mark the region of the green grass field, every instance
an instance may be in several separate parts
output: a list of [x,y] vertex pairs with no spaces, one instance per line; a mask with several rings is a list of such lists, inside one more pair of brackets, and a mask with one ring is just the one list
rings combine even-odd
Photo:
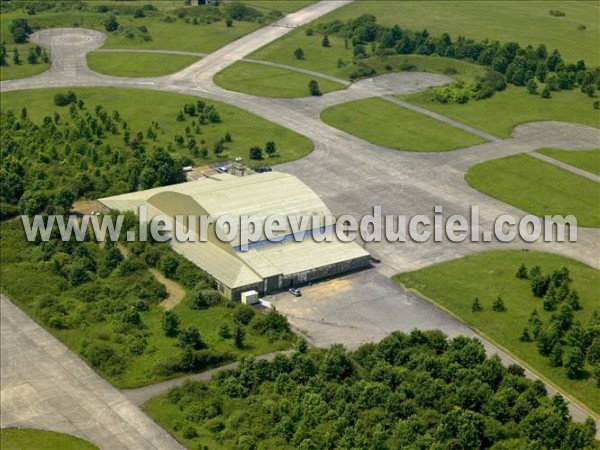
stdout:
[[329,108],[320,113],[322,120],[328,124],[354,135],[369,142],[398,150],[411,151],[447,151],[479,144],[484,142],[481,138],[450,126],[382,99],[373,98],[346,103]]
[[587,227],[600,227],[600,184],[551,165],[527,155],[516,155],[478,164],[469,169],[466,178],[470,186],[484,193],[530,213],[540,216],[557,214],[565,216],[571,214],[577,218],[577,225]]
[[[461,35],[469,38],[499,40],[501,43],[518,41],[522,46],[545,44],[550,50],[557,48],[566,60],[573,62],[583,58],[590,65],[598,65],[600,61],[600,23],[596,19],[600,11],[600,5],[594,2],[550,1],[532,1],[512,2],[508,8],[506,2],[489,0],[485,1],[371,1],[358,1],[331,13],[318,21],[323,22],[339,19],[343,21],[368,13],[376,16],[380,24],[388,26],[399,25],[404,28],[417,31],[426,28],[432,35],[439,35],[447,31],[454,39]],[[549,14],[550,9],[558,9],[566,13],[566,17],[554,17]],[[295,37],[289,36],[282,39],[293,52]],[[578,30],[579,25],[586,25],[586,30]]]
[[[301,68],[308,69],[335,76],[341,76],[341,70],[337,66],[338,58],[349,63],[352,59],[352,48],[345,49],[343,39],[334,36],[330,37],[330,47],[322,47],[322,36],[316,33],[312,36],[305,36],[305,26],[298,29],[262,48],[252,53],[249,57],[255,59],[266,60]],[[295,49],[299,47],[303,49],[304,53],[304,59],[296,59],[293,54]]]
[[317,81],[322,92],[325,93],[346,88],[343,84],[305,74],[279,68],[244,62],[237,62],[215,76],[214,81],[220,86],[226,89],[258,96],[267,97],[295,98],[309,96],[308,84],[313,79]]
[[[538,354],[535,343],[524,343],[519,340],[522,329],[527,327],[529,314],[536,308],[543,322],[547,323],[551,313],[544,311],[540,299],[533,296],[527,280],[518,280],[514,275],[520,263],[525,263],[528,268],[538,264],[546,274],[563,266],[569,269],[573,288],[579,292],[583,309],[574,314],[584,325],[588,323],[591,312],[599,307],[597,286],[600,282],[600,272],[576,261],[557,255],[535,252],[509,251],[497,251],[478,254],[413,272],[396,275],[394,280],[420,292],[450,311],[501,345],[542,375],[596,412],[600,412],[600,390],[595,387],[595,381],[591,378],[574,381],[567,378],[564,368],[551,367],[547,358]],[[502,313],[491,311],[492,301],[499,295],[503,297],[507,310]],[[472,313],[471,306],[475,297],[480,299],[484,310],[478,313]]]
[[[16,65],[11,63],[5,66],[0,66],[0,80],[7,80],[30,77],[44,72],[49,69],[49,64],[41,62],[37,64],[29,64],[25,62],[20,63],[22,64]],[[23,53],[23,60],[27,56]]]
[[3,450],[93,450],[98,448],[95,445],[76,437],[65,434],[49,431],[21,428],[23,429],[9,428],[4,428],[0,430],[0,447]]
[[554,120],[580,123],[597,127],[600,125],[600,111],[592,108],[594,99],[587,97],[578,90],[553,92],[551,99],[544,99],[539,95],[529,95],[526,89],[513,86],[509,86],[505,91],[496,93],[492,98],[477,101],[472,100],[465,104],[442,104],[431,101],[431,97],[427,91],[401,97],[410,102],[503,138],[509,138],[514,127],[525,122]]
[[188,55],[166,54],[141,53],[131,52],[124,53],[118,52],[112,53],[96,52],[92,52],[87,55],[87,62],[89,67],[96,72],[114,76],[131,77],[149,77],[166,75],[177,72],[199,60],[199,57]]
[[584,151],[576,151],[553,149],[542,149],[537,152],[545,155],[573,166],[600,176],[600,149]]
[[[192,133],[197,141],[209,149],[208,159],[194,157],[186,147],[175,147],[176,154],[192,159],[198,166],[242,156],[248,164],[261,165],[276,164],[301,158],[312,151],[312,142],[300,135],[242,110],[218,102],[208,101],[215,106],[221,115],[222,123],[201,125],[201,135]],[[176,121],[177,114],[185,103],[196,102],[199,98],[177,94],[146,90],[107,88],[74,88],[73,91],[92,109],[97,105],[102,105],[108,111],[118,110],[129,123],[133,137],[138,131],[145,132],[152,120],[158,121],[164,133],[159,133],[156,144],[165,146],[172,141],[176,132],[185,135],[184,129],[187,123]],[[2,110],[12,109],[18,112],[26,105],[31,118],[38,121],[57,111],[63,116],[68,117],[68,107],[56,107],[52,99],[57,92],[66,92],[66,89],[47,89],[3,93],[0,104]],[[263,146],[269,139],[276,143],[279,156],[261,161],[252,162],[248,160],[248,149],[256,145]],[[212,152],[212,145],[225,135],[229,130],[234,142],[228,143],[225,151],[218,159]],[[117,147],[123,145],[122,134],[108,137],[108,143]],[[146,114],[140,114],[140,111],[152,112],[151,116]]]

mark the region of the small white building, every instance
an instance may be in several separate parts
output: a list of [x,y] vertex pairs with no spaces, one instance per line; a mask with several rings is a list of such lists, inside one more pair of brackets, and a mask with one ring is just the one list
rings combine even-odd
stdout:
[[241,295],[241,303],[247,305],[251,305],[259,303],[259,296],[258,292],[254,290],[249,290],[251,291],[242,292]]

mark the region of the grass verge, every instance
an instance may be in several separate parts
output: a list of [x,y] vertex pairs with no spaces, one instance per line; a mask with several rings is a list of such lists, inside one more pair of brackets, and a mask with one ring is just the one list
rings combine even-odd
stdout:
[[600,227],[600,185],[594,182],[527,155],[515,155],[479,164],[471,167],[466,175],[466,179],[470,186],[484,193],[537,216],[553,215],[557,214],[565,216],[571,214],[576,217],[578,226],[593,227]]
[[166,75],[177,72],[190,65],[198,61],[198,57],[190,55],[139,53],[134,52],[124,53],[118,52],[112,53],[96,52],[92,52],[87,55],[87,62],[89,67],[96,72],[109,75],[125,77],[150,77]]
[[238,62],[216,75],[215,82],[220,86],[226,89],[263,97],[270,97],[293,98],[309,96],[308,84],[312,80],[316,80],[322,93],[345,89],[344,85],[333,81],[279,68],[244,62]]
[[49,431],[22,428],[18,429],[14,428],[5,428],[0,431],[0,447],[4,450],[67,450],[97,450],[96,446],[82,439],[72,436],[66,434]]
[[[41,62],[37,64],[28,64],[24,62],[20,64],[16,65],[12,63],[4,66],[0,66],[0,81],[23,78],[27,78],[44,72],[49,69],[49,64]],[[24,54],[20,57],[24,59],[27,56]]]
[[[447,263],[443,263],[420,270],[396,275],[393,280],[425,295],[498,343],[550,381],[593,411],[600,413],[600,390],[595,387],[595,380],[588,376],[578,380],[568,379],[564,368],[552,367],[548,358],[538,353],[535,343],[526,343],[519,340],[521,331],[528,326],[528,316],[536,308],[542,321],[546,324],[551,314],[543,310],[542,301],[532,295],[528,281],[517,279],[514,274],[522,262],[529,268],[538,264],[546,274],[563,266],[569,269],[573,288],[578,291],[583,309],[575,313],[576,318],[586,325],[593,310],[598,308],[598,293],[596,287],[600,281],[600,272],[579,262],[558,255],[536,252],[506,251],[493,251],[474,255]],[[492,303],[499,294],[507,307],[505,312],[496,312],[491,309]],[[484,310],[473,314],[471,307],[475,297],[479,298]]]
[[591,173],[600,176],[600,149],[597,149],[585,151],[577,151],[554,149],[542,149],[537,151],[542,154],[550,157],[573,166]]
[[379,98],[374,98],[341,104],[324,110],[321,114],[322,120],[332,126],[372,143],[399,150],[408,151],[447,151],[479,144],[485,142],[481,138],[400,106]]

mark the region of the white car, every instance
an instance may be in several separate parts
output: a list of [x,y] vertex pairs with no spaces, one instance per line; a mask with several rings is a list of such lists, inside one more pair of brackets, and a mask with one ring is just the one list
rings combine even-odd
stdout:
[[215,170],[219,173],[228,173],[228,168],[223,166],[224,167],[219,167]]

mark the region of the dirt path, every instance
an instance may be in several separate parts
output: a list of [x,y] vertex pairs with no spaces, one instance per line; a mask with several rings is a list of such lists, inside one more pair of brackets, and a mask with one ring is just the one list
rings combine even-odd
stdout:
[[[179,304],[185,295],[185,290],[176,282],[167,278],[156,269],[149,268],[150,273],[154,276],[157,281],[165,286],[167,293],[167,298],[160,303],[160,306],[166,310],[170,310]],[[124,257],[128,257],[130,252],[123,244],[117,242],[117,247]]]

